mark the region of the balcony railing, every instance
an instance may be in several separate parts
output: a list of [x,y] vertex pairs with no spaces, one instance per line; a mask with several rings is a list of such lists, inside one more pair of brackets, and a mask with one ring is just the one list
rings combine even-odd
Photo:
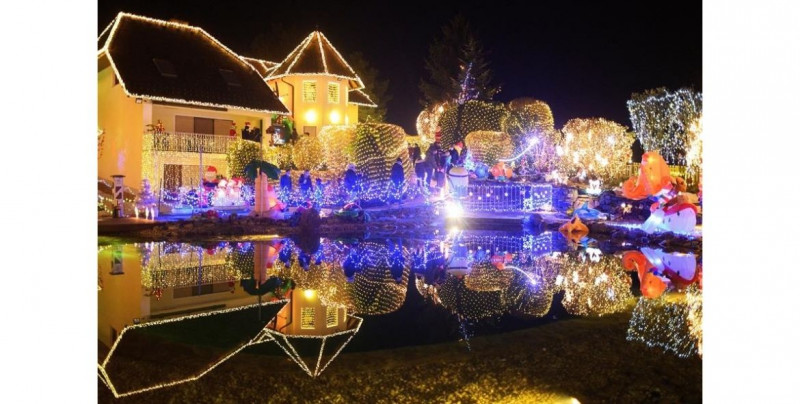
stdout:
[[148,138],[152,150],[157,151],[169,151],[199,153],[214,153],[223,154],[227,153],[229,144],[237,139],[236,137],[179,132],[171,133],[154,133],[149,132],[145,133],[146,143]]

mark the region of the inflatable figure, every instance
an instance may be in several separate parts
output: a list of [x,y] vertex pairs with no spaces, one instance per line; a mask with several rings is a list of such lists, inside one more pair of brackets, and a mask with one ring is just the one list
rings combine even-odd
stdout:
[[651,151],[644,154],[642,157],[639,176],[629,178],[623,185],[622,192],[624,197],[634,200],[640,200],[655,195],[672,182],[668,166],[664,160],[657,151]]
[[630,271],[636,270],[640,283],[640,291],[645,298],[656,298],[662,295],[670,284],[677,289],[682,289],[696,282],[701,282],[701,270],[697,267],[695,256],[691,254],[665,253],[661,250],[642,248],[641,251],[629,251],[624,253],[622,259],[623,268]]
[[582,207],[575,210],[574,213],[576,215],[581,219],[586,220],[593,220],[599,219],[603,216],[600,211],[588,207],[588,202],[585,202]]
[[512,169],[505,166],[505,162],[501,161],[491,168],[490,172],[495,179],[502,180],[507,180],[513,177],[513,173]]
[[658,207],[653,210],[650,216],[642,225],[642,230],[649,234],[659,231],[668,231],[683,234],[692,234],[696,225],[697,208],[694,204],[688,203],[675,204],[665,208]]
[[579,216],[574,215],[572,219],[559,227],[559,231],[570,241],[575,243],[579,243],[581,239],[585,237],[589,234],[589,230],[587,226],[581,222]]

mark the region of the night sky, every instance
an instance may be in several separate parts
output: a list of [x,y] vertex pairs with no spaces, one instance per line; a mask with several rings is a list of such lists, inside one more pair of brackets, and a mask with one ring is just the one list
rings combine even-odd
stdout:
[[[138,1],[98,1],[98,35],[119,11],[163,19],[175,18],[201,27],[235,51],[245,56],[264,58],[278,62],[317,26],[344,56],[359,50],[379,72],[380,77],[390,80],[388,92],[394,98],[388,103],[387,121],[400,125],[409,133],[416,133],[415,120],[421,109],[419,85],[429,45],[449,20],[460,12],[468,19],[485,49],[490,51],[489,59],[495,78],[503,87],[494,100],[505,102],[517,97],[527,96],[546,101],[552,109],[557,128],[572,118],[604,117],[631,127],[626,105],[631,93],[662,86],[672,89],[687,86],[702,91],[702,4],[699,0],[689,5],[662,2],[609,5],[605,2],[461,1],[431,0],[416,6],[411,2],[360,2],[268,1],[215,2],[179,1],[148,2]],[[274,52],[283,56],[257,55],[251,52],[253,40],[258,35],[281,39]]]

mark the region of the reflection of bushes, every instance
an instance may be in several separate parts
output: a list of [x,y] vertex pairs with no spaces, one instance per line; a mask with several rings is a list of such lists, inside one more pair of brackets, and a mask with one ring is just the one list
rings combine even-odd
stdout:
[[625,309],[633,296],[630,289],[631,285],[631,278],[621,269],[619,258],[612,256],[599,256],[599,262],[593,262],[584,254],[583,256],[569,258],[562,263],[561,272],[562,287],[565,293],[562,303],[566,310],[572,314],[586,316],[602,316],[607,314],[619,312]]
[[441,286],[438,293],[443,305],[453,312],[458,314],[469,320],[477,320],[502,314],[505,310],[506,304],[504,297],[504,291],[493,291],[489,292],[477,291],[467,288],[463,279],[453,276],[448,276]]

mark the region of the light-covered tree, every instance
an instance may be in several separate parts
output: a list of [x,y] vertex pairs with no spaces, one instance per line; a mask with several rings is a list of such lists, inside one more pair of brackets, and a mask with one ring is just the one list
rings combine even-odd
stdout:
[[663,87],[632,94],[631,99],[627,103],[633,128],[645,151],[657,150],[669,164],[686,165],[686,156],[689,146],[689,134],[690,126],[695,123],[702,113],[702,94],[686,88],[672,92]]
[[496,164],[500,158],[508,158],[512,156],[514,149],[510,136],[506,132],[483,131],[475,131],[468,134],[464,141],[471,153],[473,161],[478,162],[482,162],[490,167]]
[[557,147],[557,152],[560,156],[561,173],[570,177],[583,172],[588,176],[594,175],[600,178],[605,184],[615,184],[627,176],[627,166],[631,158],[631,145],[634,139],[623,125],[601,118],[592,118],[586,119],[576,118],[568,121],[562,129],[563,141]]
[[260,160],[263,156],[261,145],[255,142],[247,140],[236,140],[230,144],[227,153],[226,159],[228,166],[229,177],[245,177],[244,168],[253,160]]
[[322,128],[318,135],[320,143],[322,147],[322,156],[324,163],[329,170],[336,172],[343,172],[346,168],[347,164],[354,161],[354,146],[356,135],[356,125],[341,125],[337,126],[329,125]]
[[323,163],[322,154],[322,146],[319,139],[316,135],[301,135],[293,147],[292,160],[296,168],[300,170],[316,170],[322,167]]
[[478,101],[467,101],[463,106],[457,104],[453,104],[449,107],[445,109],[439,121],[442,135],[441,146],[447,148],[464,139],[467,134],[476,131],[502,131],[502,122],[505,118],[507,114],[507,110],[503,104]]

